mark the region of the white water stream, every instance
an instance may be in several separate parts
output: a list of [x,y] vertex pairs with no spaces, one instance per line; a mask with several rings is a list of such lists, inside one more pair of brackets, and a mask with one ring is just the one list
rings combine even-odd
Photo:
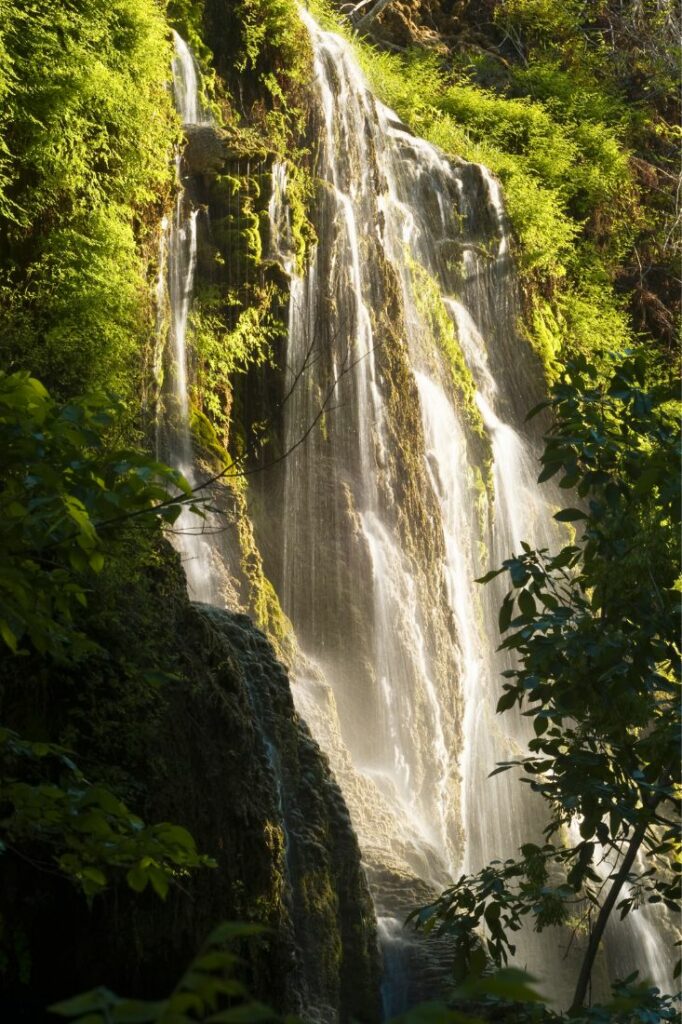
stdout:
[[[196,479],[191,440],[187,333],[196,273],[199,210],[187,191],[182,154],[176,154],[176,195],[171,223],[162,225],[159,288],[156,296],[161,310],[164,304],[163,275],[165,270],[169,316],[169,379],[165,386],[164,442],[168,461],[194,486]],[[180,553],[187,578],[190,596],[198,601],[219,603],[213,563],[214,553],[211,542],[211,524],[210,513],[203,520],[185,507],[174,525],[174,543]],[[178,33],[174,32],[173,84],[175,104],[184,126],[210,125],[212,121],[201,105],[197,66],[189,47]]]

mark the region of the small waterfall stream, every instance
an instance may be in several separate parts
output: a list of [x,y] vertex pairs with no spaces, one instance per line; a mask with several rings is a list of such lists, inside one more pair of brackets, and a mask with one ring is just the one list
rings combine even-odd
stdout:
[[[187,333],[195,280],[200,210],[190,195],[182,153],[176,153],[176,195],[171,222],[162,224],[159,288],[157,292],[158,309],[168,308],[167,378],[164,382],[164,413],[160,420],[157,444],[165,458],[194,485],[196,481],[191,439]],[[209,517],[203,520],[186,508],[174,525],[174,542],[181,555],[191,597],[196,600],[217,603],[210,542]],[[184,126],[210,125],[212,120],[201,104],[196,63],[187,43],[174,31],[173,86],[176,108]],[[164,296],[164,272],[166,292]]]

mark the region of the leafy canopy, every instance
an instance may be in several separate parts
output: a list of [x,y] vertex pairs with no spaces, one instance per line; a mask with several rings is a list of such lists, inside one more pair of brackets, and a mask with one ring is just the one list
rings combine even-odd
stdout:
[[56,744],[27,741],[11,730],[0,728],[0,802],[2,809],[0,820],[0,854],[20,850],[46,857],[90,899],[107,888],[115,875],[123,874],[129,887],[141,893],[149,884],[160,898],[165,898],[170,885],[184,877],[192,868],[214,866],[214,860],[198,853],[192,836],[181,826],[165,822],[148,826],[106,787],[89,783],[75,763],[71,752]]

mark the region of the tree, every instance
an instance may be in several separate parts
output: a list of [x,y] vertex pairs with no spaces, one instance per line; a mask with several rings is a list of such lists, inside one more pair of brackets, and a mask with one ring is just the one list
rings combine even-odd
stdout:
[[394,0],[359,0],[361,1],[345,11],[352,28],[359,32],[363,32],[371,26],[374,21],[381,13]]
[[[544,798],[549,812],[545,845],[524,844],[519,859],[492,863],[474,876],[464,876],[432,905],[414,914],[417,926],[454,935],[460,973],[484,970],[486,963],[503,964],[514,950],[512,939],[524,918],[531,917],[537,930],[566,922],[574,904],[585,900],[596,914],[570,1010],[577,1014],[584,1005],[593,963],[607,922],[617,908],[622,918],[644,902],[679,909],[679,866],[671,857],[679,843],[680,723],[679,572],[680,478],[677,410],[672,389],[662,384],[646,387],[646,358],[630,355],[612,363],[608,384],[583,356],[571,362],[548,400],[530,414],[549,406],[555,415],[542,460],[541,482],[557,476],[561,487],[577,491],[582,507],[562,509],[555,519],[582,525],[581,545],[569,544],[556,554],[527,546],[478,582],[508,572],[511,586],[500,610],[501,647],[517,654],[517,667],[507,671],[498,713],[517,707],[532,720],[535,735],[525,756],[499,765],[493,773],[519,767],[524,781]],[[597,868],[603,856],[611,856],[607,892]],[[578,825],[579,837],[567,843],[564,839],[570,825]],[[481,926],[488,928],[485,941],[476,934]]]

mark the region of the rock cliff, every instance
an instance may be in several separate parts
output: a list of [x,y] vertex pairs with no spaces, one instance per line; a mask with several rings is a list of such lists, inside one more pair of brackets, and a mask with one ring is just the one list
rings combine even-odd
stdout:
[[107,648],[76,669],[53,671],[48,685],[32,665],[22,664],[25,701],[3,700],[5,722],[76,747],[90,779],[112,785],[132,809],[150,819],[181,823],[218,865],[179,879],[164,902],[150,892],[136,896],[123,884],[96,898],[89,909],[67,881],[8,854],[1,912],[5,937],[5,967],[2,998],[17,1020],[39,1020],[42,1005],[102,983],[123,994],[154,998],[169,992],[211,928],[223,919],[258,920],[270,928],[266,938],[245,951],[251,989],[278,1009],[301,1012],[308,1021],[379,1020],[378,958],[373,910],[345,805],[323,755],[293,708],[287,675],[266,639],[247,617],[189,603],[178,557],[167,547],[142,543],[132,557],[127,554],[92,596],[93,631]]

